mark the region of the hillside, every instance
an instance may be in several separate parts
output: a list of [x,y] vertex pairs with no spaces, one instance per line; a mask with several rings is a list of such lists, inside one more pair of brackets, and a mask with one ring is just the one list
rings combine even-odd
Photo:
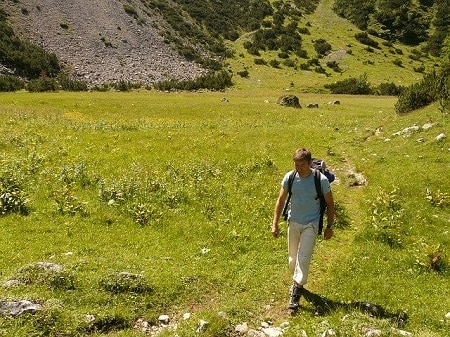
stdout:
[[[368,73],[368,79],[376,84],[391,82],[397,85],[407,85],[417,82],[425,72],[433,70],[439,63],[426,52],[426,42],[416,43],[399,43],[399,39],[389,40],[372,30],[375,35],[365,35],[350,14],[337,12],[336,5],[346,2],[329,0],[291,1],[228,1],[225,7],[221,2],[176,0],[172,2],[131,0],[62,2],[53,0],[42,3],[36,0],[5,1],[0,1],[0,8],[8,13],[8,22],[21,39],[31,42],[56,55],[66,70],[76,79],[95,85],[124,81],[146,85],[168,80],[181,81],[195,79],[211,70],[217,70],[227,65],[237,87],[258,87],[262,84],[283,88],[292,87],[304,91],[323,91],[324,84]],[[430,27],[433,15],[432,2],[421,10]],[[14,66],[0,63],[0,72],[14,73]],[[407,8],[414,11],[414,2]],[[401,32],[403,26],[393,28]],[[236,76],[248,72],[247,76]]]
[[124,9],[124,1],[117,0],[109,1],[96,0],[82,1],[63,1],[51,0],[43,2],[36,0],[21,0],[18,4],[7,2],[2,4],[10,15],[10,21],[20,36],[33,42],[48,51],[56,54],[59,60],[66,65],[76,78],[94,84],[123,80],[135,82],[149,83],[169,78],[181,80],[193,78],[203,73],[204,69],[197,64],[182,57],[165,42],[157,27],[166,24],[157,16],[145,10],[139,1],[132,2],[136,15],[130,15]]

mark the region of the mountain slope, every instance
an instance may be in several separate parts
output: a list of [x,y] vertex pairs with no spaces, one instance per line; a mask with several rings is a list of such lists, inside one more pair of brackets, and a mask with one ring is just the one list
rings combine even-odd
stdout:
[[19,5],[7,2],[3,5],[10,16],[10,21],[20,35],[49,51],[54,53],[66,65],[76,78],[94,84],[100,84],[122,80],[147,84],[170,78],[179,80],[195,78],[205,71],[201,66],[182,57],[167,44],[161,35],[159,27],[165,24],[158,16],[144,9],[140,1],[130,3],[117,0],[107,1],[98,0],[82,1],[65,1],[49,0],[44,2],[36,0],[21,0]]

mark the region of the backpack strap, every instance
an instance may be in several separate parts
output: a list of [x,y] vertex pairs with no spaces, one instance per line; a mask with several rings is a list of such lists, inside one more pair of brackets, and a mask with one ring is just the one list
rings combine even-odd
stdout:
[[316,190],[317,195],[315,200],[319,199],[320,201],[320,208],[319,227],[318,234],[320,235],[322,234],[323,226],[324,212],[325,214],[326,204],[325,199],[324,199],[321,186],[320,178],[320,174],[319,170],[316,169],[314,172],[314,179]]
[[297,174],[296,170],[293,170],[289,176],[288,181],[288,195],[283,211],[283,217],[285,221],[287,221],[288,215],[288,208],[292,194],[292,188],[293,182],[295,178],[296,172]]

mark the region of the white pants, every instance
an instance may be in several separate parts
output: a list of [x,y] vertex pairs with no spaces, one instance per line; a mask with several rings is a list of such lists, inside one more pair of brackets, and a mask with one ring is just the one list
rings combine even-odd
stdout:
[[318,232],[318,224],[311,223],[303,225],[292,222],[290,222],[288,229],[288,241],[289,263],[289,268],[294,272],[293,279],[298,285],[305,285],[307,282],[311,259]]

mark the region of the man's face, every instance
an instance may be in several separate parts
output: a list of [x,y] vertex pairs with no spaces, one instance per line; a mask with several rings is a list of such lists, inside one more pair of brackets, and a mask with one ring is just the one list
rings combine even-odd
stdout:
[[311,167],[311,163],[310,161],[302,160],[295,160],[294,162],[296,171],[297,171],[299,175],[304,177],[308,176],[311,172],[310,165]]

